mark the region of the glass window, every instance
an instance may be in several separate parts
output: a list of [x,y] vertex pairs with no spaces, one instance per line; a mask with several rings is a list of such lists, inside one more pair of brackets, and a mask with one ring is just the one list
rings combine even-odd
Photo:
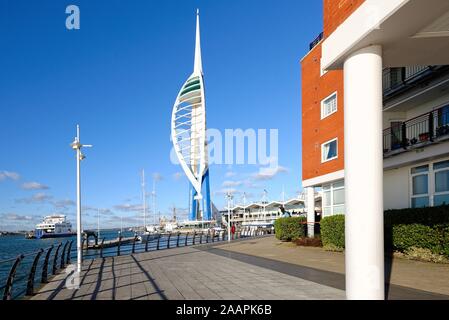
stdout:
[[412,208],[416,208],[429,207],[429,197],[419,197],[417,198],[413,198],[412,201]]
[[345,190],[343,189],[339,189],[334,191],[333,201],[333,205],[341,205],[345,203]]
[[334,140],[332,141],[322,145],[322,162],[324,162],[332,160],[336,158],[337,158],[337,140]]
[[325,193],[324,191],[324,206],[331,206],[331,193],[330,191],[326,191]]
[[344,214],[345,212],[344,213],[345,209],[345,206],[343,205],[339,205],[341,206],[335,206],[333,209],[333,214],[336,215]]
[[424,173],[429,171],[429,166],[427,165],[423,166],[422,166],[415,168],[412,169],[412,174]]
[[337,110],[337,94],[335,93],[329,97],[322,101],[322,118],[324,118],[336,112]]
[[334,186],[334,189],[340,188],[344,188],[344,181],[339,182],[335,183],[334,182],[333,188]]
[[449,192],[449,170],[444,170],[446,171],[442,171],[435,173],[435,192],[439,193],[444,192]]
[[328,216],[332,215],[332,208],[330,207],[325,207],[324,209],[323,207],[323,212],[324,216]]
[[445,195],[439,195],[434,197],[434,206],[449,205],[449,194]]
[[413,176],[413,195],[417,195],[428,194],[428,175],[427,174],[423,175]]
[[435,163],[434,166],[434,170],[447,169],[445,168],[449,169],[449,161],[442,161],[444,162]]

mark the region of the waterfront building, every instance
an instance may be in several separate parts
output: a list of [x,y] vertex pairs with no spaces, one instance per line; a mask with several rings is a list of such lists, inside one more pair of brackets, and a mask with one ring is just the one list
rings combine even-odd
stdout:
[[[307,188],[309,212],[314,210],[313,195],[316,189],[323,190],[323,216],[346,214],[346,285],[348,298],[363,299],[384,299],[383,210],[388,209],[433,206],[449,203],[449,67],[449,2],[445,0],[324,0],[324,30],[310,46],[310,50],[301,61],[302,72],[303,172],[303,187]],[[314,223],[314,215],[310,214],[307,221]],[[313,237],[313,228],[308,234]]]

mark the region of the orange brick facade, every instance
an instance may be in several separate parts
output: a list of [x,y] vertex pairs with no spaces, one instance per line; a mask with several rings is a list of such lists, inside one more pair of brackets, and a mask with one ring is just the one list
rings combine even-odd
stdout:
[[[321,69],[320,65],[321,55],[321,44],[319,44],[302,60],[302,145],[303,149],[302,154],[303,180],[311,179],[344,169],[344,112],[343,105],[344,101],[343,90],[343,71],[331,71],[321,76]],[[338,159],[323,163],[321,163],[321,145],[326,142],[338,137]],[[321,102],[336,91],[337,93],[337,99],[338,111],[335,113],[321,120]]]
[[324,14],[324,36],[327,37],[355,11],[365,0],[323,0]]
[[[343,71],[330,71],[321,75],[321,63],[322,49],[320,43],[307,54],[301,62],[302,72],[302,142],[303,151],[302,155],[303,181],[315,178],[339,171],[344,169],[344,87]],[[365,0],[323,0],[324,39],[333,33]],[[338,158],[322,164],[321,144],[336,138],[338,139]],[[337,92],[337,112],[321,120],[321,102],[335,92]]]

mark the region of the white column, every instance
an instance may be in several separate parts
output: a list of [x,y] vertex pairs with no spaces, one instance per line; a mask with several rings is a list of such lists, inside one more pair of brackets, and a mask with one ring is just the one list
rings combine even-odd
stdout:
[[382,108],[383,104],[382,81],[382,46],[369,46],[354,53],[345,61],[344,69],[345,141],[345,193],[346,221],[345,225],[346,247],[346,297],[351,300],[381,300],[385,299],[384,288],[384,258],[383,193],[383,159],[382,136]]
[[315,213],[315,192],[314,187],[311,187],[307,188],[307,223],[308,229],[307,227],[308,233],[308,237],[313,238],[314,236]]

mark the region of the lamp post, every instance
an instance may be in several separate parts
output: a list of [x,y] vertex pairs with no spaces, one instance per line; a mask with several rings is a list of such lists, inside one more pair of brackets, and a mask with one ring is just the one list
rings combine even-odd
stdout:
[[229,192],[227,193],[228,207],[228,242],[232,241],[231,240],[231,202],[233,198],[232,194]]
[[82,266],[82,256],[81,227],[81,184],[80,169],[80,165],[81,161],[85,159],[85,157],[80,150],[84,147],[92,147],[92,145],[82,145],[80,141],[80,127],[81,126],[77,125],[77,135],[74,141],[71,145],[72,149],[76,151],[77,173],[77,272],[80,273]]

